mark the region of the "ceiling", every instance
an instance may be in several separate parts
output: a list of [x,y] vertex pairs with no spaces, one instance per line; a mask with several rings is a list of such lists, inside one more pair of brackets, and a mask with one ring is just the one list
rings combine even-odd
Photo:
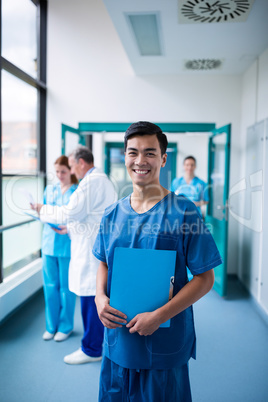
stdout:
[[134,70],[137,75],[156,74],[241,74],[249,67],[268,46],[268,0],[134,0],[103,0],[103,1]]

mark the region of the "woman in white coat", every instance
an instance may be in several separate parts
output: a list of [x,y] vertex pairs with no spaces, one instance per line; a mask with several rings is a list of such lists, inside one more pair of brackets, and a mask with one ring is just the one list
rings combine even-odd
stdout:
[[[46,205],[36,205],[36,210],[40,211],[40,217],[43,222],[62,224],[67,224],[67,230],[71,239],[71,259],[69,269],[69,290],[81,297],[81,310],[84,328],[84,333],[81,348],[64,358],[65,363],[72,364],[80,364],[100,360],[102,355],[103,327],[98,317],[94,300],[96,292],[96,275],[99,263],[92,253],[92,250],[104,210],[110,205],[118,199],[113,185],[106,175],[98,169],[94,167],[94,160],[91,151],[85,147],[78,147],[69,157],[69,164],[71,168],[71,173],[81,180],[77,189],[72,195],[68,204],[61,207]],[[64,230],[59,232],[64,234]]]

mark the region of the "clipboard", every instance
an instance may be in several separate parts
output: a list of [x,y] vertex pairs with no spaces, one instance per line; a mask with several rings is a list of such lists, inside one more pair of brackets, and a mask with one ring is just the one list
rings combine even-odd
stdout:
[[46,222],[42,222],[38,216],[25,212],[23,213],[25,214],[38,221],[39,221],[44,224],[48,224],[49,226],[58,230],[62,230],[59,226],[61,225],[59,225]]
[[[111,282],[110,301],[110,305],[127,315],[128,322],[138,314],[145,312],[151,312],[167,303],[169,299],[170,282],[175,273],[176,255],[176,251],[170,250],[163,250],[141,249],[116,247],[114,252],[113,267]],[[170,326],[170,319],[159,326],[165,328]]]

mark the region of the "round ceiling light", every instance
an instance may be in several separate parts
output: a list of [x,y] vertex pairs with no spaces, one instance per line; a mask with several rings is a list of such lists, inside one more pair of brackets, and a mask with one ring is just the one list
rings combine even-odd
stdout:
[[186,23],[186,21],[191,22],[201,23],[241,21],[246,19],[254,1],[255,0],[188,0],[180,3],[180,22]]
[[198,59],[194,60],[189,60],[185,62],[185,68],[188,70],[211,70],[220,68],[222,64],[222,61],[218,59]]

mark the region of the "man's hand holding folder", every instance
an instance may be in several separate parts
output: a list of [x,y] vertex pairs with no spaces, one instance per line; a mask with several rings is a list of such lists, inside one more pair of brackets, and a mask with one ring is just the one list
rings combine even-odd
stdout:
[[130,328],[129,332],[131,333],[135,333],[136,331],[140,335],[146,336],[151,335],[159,328],[162,322],[160,319],[159,313],[156,309],[155,311],[151,312],[142,313],[135,316],[125,327]]
[[95,298],[97,308],[100,319],[104,326],[111,329],[120,328],[125,324],[131,334],[137,332],[141,335],[145,336],[150,335],[156,331],[159,327],[161,323],[157,311],[151,312],[142,313],[137,315],[127,324],[127,316],[123,313],[116,309],[110,306],[110,299],[104,294]]
[[[102,287],[97,290],[96,304],[99,316],[104,326],[111,329],[121,327],[125,324],[130,333],[138,333],[144,336],[150,335],[156,331],[159,327],[170,327],[170,321],[163,318],[160,308],[169,301],[170,279],[174,274],[176,255],[176,251],[137,249],[131,249],[119,247],[115,249],[111,284],[110,301]],[[107,283],[107,276],[108,268],[106,263],[102,262],[98,272],[98,276],[104,276],[96,283]]]
[[[110,299],[104,294],[102,294],[97,297],[96,295],[95,301],[99,317],[104,326],[111,329],[120,328],[127,323],[127,316],[123,313],[116,309],[110,306]],[[101,261],[100,265],[104,265],[104,269],[108,270],[107,269],[107,265]]]

